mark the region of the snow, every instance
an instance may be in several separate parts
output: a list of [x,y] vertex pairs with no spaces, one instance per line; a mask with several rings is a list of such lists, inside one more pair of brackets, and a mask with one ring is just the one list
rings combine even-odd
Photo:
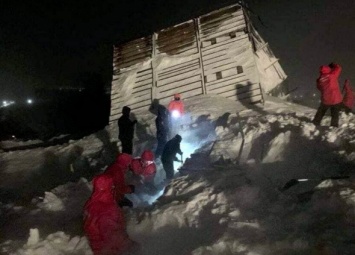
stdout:
[[[217,96],[206,95],[183,101],[188,114],[179,133],[183,138],[182,145],[184,164],[176,164],[176,177],[169,184],[164,181],[165,175],[159,160],[157,160],[158,172],[153,186],[137,186],[136,193],[130,196],[135,205],[133,209],[124,209],[130,237],[141,244],[144,255],[170,254],[214,255],[243,254],[254,255],[287,254],[355,254],[355,180],[354,176],[355,150],[355,115],[341,115],[339,128],[329,127],[330,117],[326,116],[320,127],[316,127],[310,122],[316,110],[269,97],[264,105],[253,105],[249,107]],[[117,152],[115,137],[103,130],[85,138],[56,146],[0,153],[1,174],[0,189],[2,196],[0,207],[0,254],[92,254],[82,230],[82,209],[92,190],[90,181],[93,174],[103,171],[113,160]],[[154,115],[148,111],[141,110],[134,113],[139,123],[146,127],[143,133],[136,133],[134,156],[139,156],[143,149],[155,145],[155,134]],[[290,179],[307,179],[283,191],[280,190]],[[68,171],[81,173],[82,178],[59,178]],[[42,192],[22,197],[18,194],[29,189]],[[40,186],[40,176],[49,172],[55,174],[46,176],[46,186]],[[331,176],[351,176],[343,179],[326,179]]]

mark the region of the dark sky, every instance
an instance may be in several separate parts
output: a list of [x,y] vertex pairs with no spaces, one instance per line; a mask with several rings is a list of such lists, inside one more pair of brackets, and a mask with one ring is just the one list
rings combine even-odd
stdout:
[[[154,31],[176,24],[223,6],[235,3],[237,1],[219,0],[129,0],[73,1],[39,0],[31,1],[1,0],[0,8],[0,100],[7,99],[18,100],[32,95],[33,88],[67,86],[78,86],[85,76],[101,75],[106,85],[110,84],[112,61],[112,47],[114,43],[125,41],[150,34]],[[249,0],[249,5],[252,11],[259,15],[264,25],[259,22],[255,16],[255,25],[263,37],[270,45],[288,75],[291,88],[297,87],[314,90],[319,65],[336,61],[345,67],[340,81],[348,78],[355,80],[353,72],[355,32],[355,1],[351,0],[332,1],[328,0]]]

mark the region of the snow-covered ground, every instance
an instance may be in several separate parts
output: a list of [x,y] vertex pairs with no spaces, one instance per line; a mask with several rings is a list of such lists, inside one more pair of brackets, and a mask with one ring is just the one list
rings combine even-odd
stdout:
[[[188,115],[179,133],[183,138],[184,163],[174,179],[165,188],[163,168],[157,160],[158,170],[154,187],[137,187],[136,193],[129,197],[135,202],[135,209],[125,209],[129,234],[132,239],[140,243],[144,255],[183,255],[187,254],[198,255],[238,254],[242,255],[301,254],[355,255],[355,116],[342,114],[339,128],[329,128],[330,117],[324,117],[323,126],[316,128],[310,121],[315,113],[313,109],[271,98],[263,105],[246,106],[215,96],[199,96],[185,102]],[[92,189],[90,181],[93,174],[104,170],[113,160],[117,152],[116,140],[104,130],[98,133],[67,144],[35,149],[0,153],[0,192],[2,204],[0,204],[0,251],[4,254],[92,254],[82,230],[82,208]],[[138,120],[134,156],[139,156],[143,149],[155,147],[155,116],[149,111],[134,112]],[[285,190],[281,188],[292,179],[308,179]],[[334,180],[326,177],[340,176],[345,178]]]

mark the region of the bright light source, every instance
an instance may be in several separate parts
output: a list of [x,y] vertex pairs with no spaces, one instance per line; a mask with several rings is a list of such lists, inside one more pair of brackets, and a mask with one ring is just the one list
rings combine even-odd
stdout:
[[31,99],[27,99],[27,103],[30,104],[34,103],[33,102],[33,100]]
[[179,118],[180,116],[180,112],[177,110],[173,110],[172,113],[172,117],[175,118]]
[[5,99],[3,102],[4,107],[5,106],[7,105],[7,101]]

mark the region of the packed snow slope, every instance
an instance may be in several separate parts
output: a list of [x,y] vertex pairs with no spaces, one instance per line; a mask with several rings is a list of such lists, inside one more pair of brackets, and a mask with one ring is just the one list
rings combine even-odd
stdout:
[[[129,197],[135,204],[134,209],[124,209],[131,238],[141,244],[143,255],[220,255],[238,254],[242,255],[301,254],[355,254],[355,116],[341,114],[340,128],[329,128],[330,116],[325,117],[321,127],[316,127],[310,122],[315,113],[313,109],[270,98],[262,105],[243,105],[215,96],[200,96],[184,102],[188,113],[178,132],[183,138],[184,164],[175,166],[180,169],[170,183],[164,182],[165,174],[158,159],[158,170],[154,187],[137,186],[137,192]],[[0,153],[1,174],[0,185],[2,196],[0,228],[0,251],[4,254],[92,254],[82,230],[82,208],[92,189],[90,181],[93,175],[102,171],[111,163],[118,151],[115,139],[106,130],[67,144],[29,150]],[[155,147],[155,115],[148,111],[135,112],[138,124],[136,132],[134,156],[139,156],[142,150]],[[307,180],[284,189],[285,184],[293,178]],[[337,181],[328,177],[340,177]]]

